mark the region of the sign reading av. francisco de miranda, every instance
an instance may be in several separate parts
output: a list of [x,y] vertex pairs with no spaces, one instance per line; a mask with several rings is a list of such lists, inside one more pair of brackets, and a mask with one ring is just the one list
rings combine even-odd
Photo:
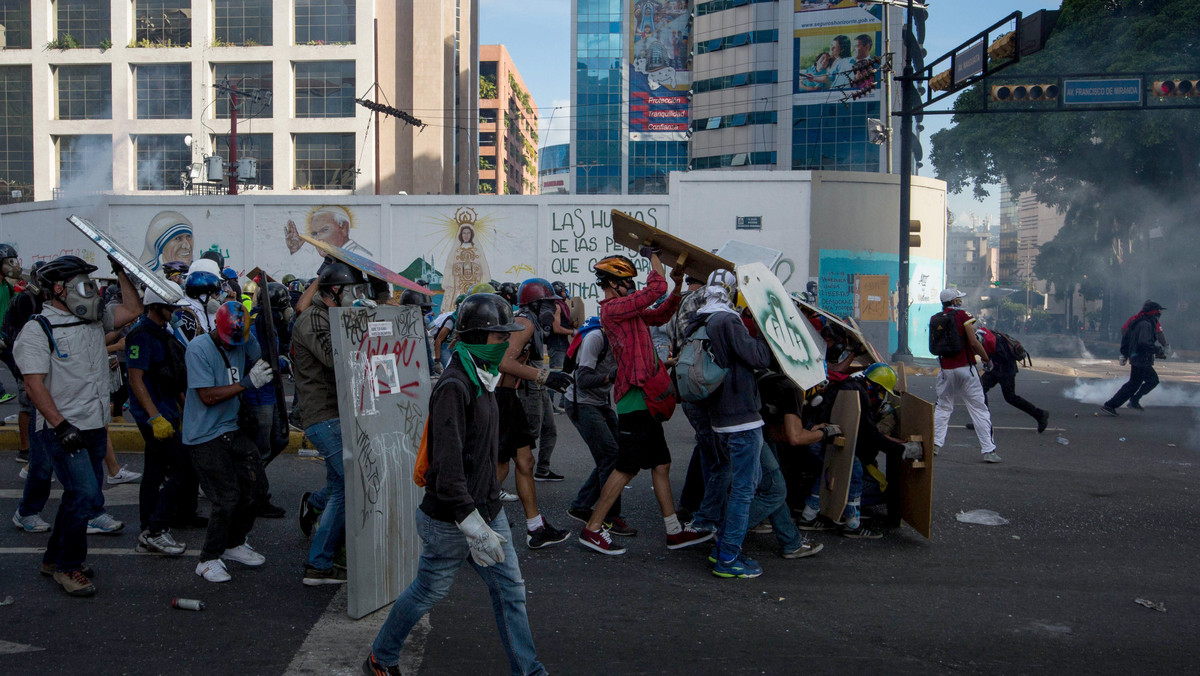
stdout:
[[1096,79],[1064,80],[1063,105],[1104,104],[1137,104],[1141,102],[1142,90],[1142,80],[1138,78],[1125,78],[1121,79]]

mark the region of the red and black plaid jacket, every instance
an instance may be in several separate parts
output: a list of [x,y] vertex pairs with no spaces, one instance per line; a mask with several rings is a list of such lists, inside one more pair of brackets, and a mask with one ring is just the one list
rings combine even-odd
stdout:
[[642,386],[656,371],[657,357],[649,330],[649,326],[661,326],[672,318],[681,300],[681,295],[673,292],[659,307],[651,309],[651,305],[667,292],[667,283],[661,275],[652,270],[644,287],[627,296],[600,301],[600,320],[610,344],[610,348],[617,365],[617,374],[614,386],[614,398],[619,401],[629,389]]

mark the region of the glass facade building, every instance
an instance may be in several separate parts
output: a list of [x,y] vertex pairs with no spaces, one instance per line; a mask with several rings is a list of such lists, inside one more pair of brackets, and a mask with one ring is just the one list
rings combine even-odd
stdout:
[[573,192],[580,194],[622,194],[622,173],[624,158],[622,139],[625,135],[623,116],[624,85],[623,66],[626,62],[623,49],[623,0],[575,0],[574,27],[574,53],[575,69],[572,75],[573,98],[571,144],[574,151]]

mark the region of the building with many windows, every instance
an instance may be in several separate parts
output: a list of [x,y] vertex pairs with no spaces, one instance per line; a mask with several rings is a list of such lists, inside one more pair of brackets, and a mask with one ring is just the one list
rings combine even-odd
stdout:
[[479,176],[478,193],[483,194],[538,194],[538,110],[506,48],[502,45],[485,45],[480,47],[479,84]]
[[[257,160],[240,164],[242,188],[365,194],[473,192],[476,182],[476,0],[431,0],[414,4],[367,0],[0,0],[0,176],[7,199],[49,199],[58,191],[130,193],[140,191],[219,190],[227,181],[209,181],[206,156],[230,157],[231,92],[237,95],[238,156]],[[424,125],[419,127],[356,105],[359,97],[411,111]]]
[[542,147],[539,154],[539,194],[565,194],[569,193],[570,173],[570,143],[564,143]]

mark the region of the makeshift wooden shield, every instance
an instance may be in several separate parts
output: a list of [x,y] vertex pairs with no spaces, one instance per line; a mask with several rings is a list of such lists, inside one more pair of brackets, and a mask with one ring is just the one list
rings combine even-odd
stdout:
[[782,284],[774,274],[762,263],[756,262],[738,266],[736,272],[740,291],[784,374],[802,390],[807,390],[825,381],[824,351],[813,336],[809,324],[789,301],[789,297]]
[[861,354],[854,360],[864,366],[877,362],[885,362],[882,356],[864,336],[852,319],[844,320],[831,313],[805,301],[793,294],[791,298],[805,318],[810,318],[816,316],[823,317],[828,325],[851,347],[861,347]]
[[376,308],[331,308],[329,314],[342,437],[346,503],[346,537],[348,568],[348,614],[355,620],[393,601],[415,577],[421,546],[413,518],[423,493],[411,479],[428,409],[430,383],[425,334],[420,308],[413,306],[380,306]]
[[697,246],[617,210],[613,209],[611,215],[614,241],[636,252],[645,244],[661,250],[660,258],[664,264],[672,268],[681,266],[687,275],[706,280],[710,273],[718,269],[734,270],[733,264],[705,249]]
[[260,267],[257,266],[245,274],[245,277],[258,283],[261,287],[264,282],[269,283],[273,283],[278,281]]
[[573,326],[577,328],[581,326],[586,319],[586,311],[584,301],[580,298],[575,296],[565,300],[570,312],[570,320]]
[[820,481],[820,513],[832,521],[841,522],[848,499],[849,487],[852,474],[861,409],[859,399],[856,391],[843,391],[837,398],[831,411],[830,422],[837,425],[842,429],[843,435],[826,444],[825,455]]
[[932,479],[935,456],[933,443],[934,417],[934,404],[906,392],[901,395],[901,402],[898,410],[900,438],[904,440],[919,440],[923,444],[923,461],[902,461],[899,486],[900,494],[901,518],[926,538],[931,538],[932,496]]
[[351,266],[358,269],[366,274],[383,280],[395,285],[431,296],[443,293],[442,291],[434,291],[420,285],[390,270],[366,257],[329,244],[306,235],[298,235],[302,240],[311,244],[319,251]]
[[139,258],[130,253],[108,235],[102,231],[89,221],[72,214],[66,219],[88,238],[101,247],[104,251],[121,265],[129,276],[140,281],[164,299],[173,303],[183,299],[183,295],[177,290],[166,285],[163,278],[157,275],[141,262]]

